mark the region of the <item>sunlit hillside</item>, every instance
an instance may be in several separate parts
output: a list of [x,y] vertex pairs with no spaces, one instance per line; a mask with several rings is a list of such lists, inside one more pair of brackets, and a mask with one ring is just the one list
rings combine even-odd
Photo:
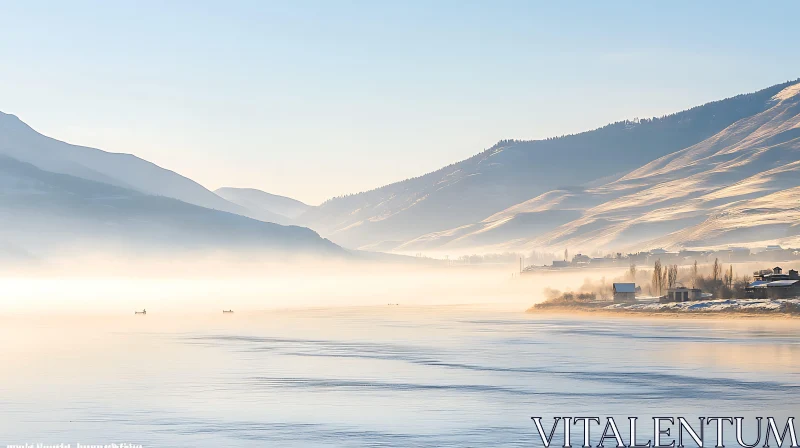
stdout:
[[800,196],[797,189],[800,184],[800,84],[794,84],[780,90],[766,101],[766,110],[739,120],[707,139],[676,152],[657,158],[617,179],[599,186],[584,188],[556,189],[510,207],[479,222],[417,237],[397,247],[402,251],[439,250],[475,250],[498,251],[513,249],[543,249],[556,250],[568,247],[585,249],[634,250],[658,247],[695,247],[775,241],[790,245],[799,239]]
[[[478,232],[495,224],[484,222],[487,218],[550,191],[559,190],[534,201],[538,204],[564,200],[566,207],[533,206],[538,215],[517,217],[502,226],[509,230],[508,235],[496,238],[482,232],[464,241],[469,247],[507,242],[512,238],[532,238],[580,217],[571,211],[576,206],[582,210],[608,200],[605,187],[596,194],[597,188],[653,161],[717,136],[734,123],[760,114],[774,107],[772,98],[792,83],[784,83],[757,92],[703,105],[665,117],[617,122],[589,132],[537,141],[506,140],[468,159],[424,175],[366,192],[332,199],[300,216],[299,223],[310,227],[337,243],[354,248],[408,251],[430,248],[431,239],[444,242]],[[581,198],[584,189],[589,189],[591,195],[602,194],[601,198]],[[610,192],[619,197],[630,189]],[[406,244],[420,237],[414,244]]]

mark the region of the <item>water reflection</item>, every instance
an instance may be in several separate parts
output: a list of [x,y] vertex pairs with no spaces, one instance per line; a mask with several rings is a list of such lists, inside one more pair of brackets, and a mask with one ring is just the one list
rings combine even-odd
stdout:
[[103,317],[2,317],[2,354],[8,368],[0,370],[0,444],[29,441],[106,442],[123,440],[157,446],[538,446],[538,438],[529,416],[579,415],[628,416],[728,414],[732,415],[791,415],[798,409],[785,398],[798,392],[798,371],[793,364],[800,340],[794,334],[795,322],[607,319],[536,316],[463,307],[421,308],[397,307],[367,307],[186,316],[162,315]]

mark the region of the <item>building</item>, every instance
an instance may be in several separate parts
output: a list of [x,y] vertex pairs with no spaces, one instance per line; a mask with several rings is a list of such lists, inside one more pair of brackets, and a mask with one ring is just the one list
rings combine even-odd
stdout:
[[588,257],[590,256],[579,253],[573,257],[572,262],[574,264],[581,264],[579,263],[587,264],[591,261],[591,257]]
[[667,293],[663,300],[665,303],[678,302],[698,301],[703,299],[703,295],[701,290],[696,288],[676,287],[667,290]]
[[767,296],[769,298],[787,298],[800,297],[800,279],[796,280],[779,280],[766,284]]
[[778,280],[769,282],[761,281],[756,281],[750,284],[746,289],[746,295],[751,298],[764,299],[789,298],[800,297],[800,279],[796,280]]
[[627,254],[627,258],[630,264],[643,265],[648,264],[649,253],[645,252],[639,252],[637,253],[631,253]]
[[771,270],[762,270],[754,273],[754,281],[748,285],[745,291],[747,297],[760,299],[779,298],[800,297],[800,275],[797,270],[790,270],[785,275],[780,267],[776,267]]
[[678,254],[680,261],[679,263],[682,265],[689,265],[696,261],[701,263],[705,262],[708,257],[708,253],[703,251],[691,250],[687,250],[683,249]]
[[635,283],[613,283],[613,300],[615,303],[636,302],[635,296],[636,288]]
[[652,263],[656,261],[656,260],[660,260],[662,264],[682,263],[683,261],[680,252],[670,252],[662,248],[649,250],[648,263]]
[[778,245],[769,245],[763,251],[758,254],[758,258],[762,260],[780,261],[784,261],[792,259],[792,249],[785,249]]
[[593,257],[590,261],[591,265],[594,266],[611,265],[616,261],[612,258],[600,257]]
[[775,267],[770,270],[763,270],[754,272],[753,276],[755,281],[769,282],[783,280],[800,280],[800,276],[796,270],[790,270],[785,275],[781,267]]
[[751,253],[750,249],[745,247],[730,247],[731,252],[731,256],[729,261],[746,261],[750,259]]

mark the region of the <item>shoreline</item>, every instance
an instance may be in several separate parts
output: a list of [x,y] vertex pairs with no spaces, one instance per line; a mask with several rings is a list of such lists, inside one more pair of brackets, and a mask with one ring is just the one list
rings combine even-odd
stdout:
[[778,311],[763,311],[759,312],[751,311],[724,310],[720,311],[680,311],[666,310],[662,311],[650,310],[636,310],[557,306],[543,308],[532,307],[526,310],[524,314],[576,315],[606,317],[630,317],[676,319],[771,319],[785,320],[800,319],[800,314],[795,314]]

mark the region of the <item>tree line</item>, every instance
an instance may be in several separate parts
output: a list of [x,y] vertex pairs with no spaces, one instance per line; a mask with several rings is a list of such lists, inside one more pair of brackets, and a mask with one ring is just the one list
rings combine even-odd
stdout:
[[[651,295],[662,296],[666,294],[667,290],[680,286],[695,288],[713,294],[715,298],[721,298],[725,299],[743,297],[747,286],[752,282],[752,277],[746,274],[739,276],[735,274],[733,263],[726,267],[716,257],[708,273],[701,272],[696,260],[690,268],[680,268],[676,265],[663,265],[660,259],[655,261],[652,271],[646,271],[649,276],[649,283],[647,287]],[[628,278],[635,282],[642,277],[635,264],[631,264],[628,273]]]

